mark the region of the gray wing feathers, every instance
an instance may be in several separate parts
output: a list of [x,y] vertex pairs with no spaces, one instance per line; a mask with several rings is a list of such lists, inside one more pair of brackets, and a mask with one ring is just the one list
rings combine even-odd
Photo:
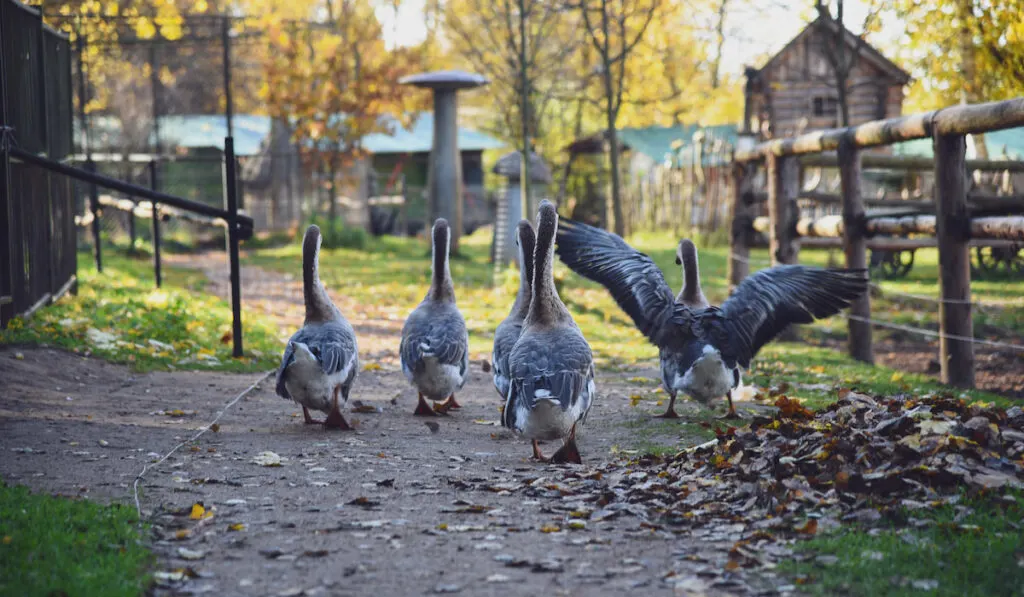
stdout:
[[678,333],[670,324],[674,312],[675,298],[662,273],[650,257],[633,249],[618,236],[603,230],[562,218],[558,227],[556,252],[561,260],[573,271],[604,286],[609,291],[616,302],[631,318],[642,333],[656,345],[662,346]]
[[546,398],[558,400],[563,409],[567,410],[575,406],[583,395],[587,385],[593,378],[592,351],[579,330],[573,327],[573,333],[566,333],[566,328],[538,334],[524,333],[515,345],[509,358],[509,379],[510,385],[502,419],[503,426],[515,429],[517,413],[521,405],[531,410],[539,399]]
[[817,319],[836,314],[865,292],[868,282],[865,270],[830,268],[826,269],[794,265],[776,267],[758,272],[745,279],[730,298],[721,305],[721,312],[724,317],[720,333],[728,336],[737,359],[745,368],[760,348],[789,325],[809,323]]
[[276,378],[276,393],[281,397],[287,399],[293,399],[287,389],[285,381],[285,373],[288,367],[291,363],[294,357],[294,351],[293,344],[289,341],[286,345],[281,364],[278,370]]
[[459,366],[461,374],[465,374],[468,369],[468,335],[463,317],[454,305],[446,305],[443,311],[439,312],[437,308],[426,311],[418,308],[409,316],[403,329],[403,334],[400,346],[400,356],[404,372],[410,377],[425,357],[434,357],[442,364]]
[[[340,372],[357,357],[357,347],[354,330],[346,320],[335,320],[319,324],[306,325],[293,335],[285,348],[281,366],[278,371],[276,391],[279,396],[290,399],[285,382],[285,372],[294,359],[293,342],[305,344],[318,359],[325,375],[330,375]],[[348,379],[355,375],[355,366]]]

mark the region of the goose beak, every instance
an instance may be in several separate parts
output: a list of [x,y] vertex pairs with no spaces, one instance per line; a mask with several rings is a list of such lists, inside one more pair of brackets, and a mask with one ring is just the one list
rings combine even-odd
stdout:
[[681,265],[682,263],[680,257],[677,255],[675,259],[675,264],[677,265]]

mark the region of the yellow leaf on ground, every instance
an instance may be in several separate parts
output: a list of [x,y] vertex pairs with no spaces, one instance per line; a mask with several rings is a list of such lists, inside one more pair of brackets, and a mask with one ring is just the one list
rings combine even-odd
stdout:
[[243,523],[235,523],[228,526],[228,530],[231,531],[243,531],[246,529],[246,525]]
[[381,370],[381,365],[378,363],[367,363],[363,368],[364,371],[377,371]]
[[193,504],[191,511],[190,518],[194,520],[198,520],[202,518],[206,512],[205,508],[202,504],[197,502]]
[[558,532],[562,529],[557,525],[550,524],[552,525],[545,525],[540,528],[540,531],[544,533],[553,533]]

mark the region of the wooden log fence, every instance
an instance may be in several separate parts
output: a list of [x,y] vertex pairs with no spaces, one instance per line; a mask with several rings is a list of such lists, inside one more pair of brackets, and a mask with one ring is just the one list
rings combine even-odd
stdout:
[[[968,192],[968,169],[1024,171],[1024,162],[966,161],[966,135],[1024,126],[1024,97],[998,102],[960,106],[769,141],[733,153],[736,180],[750,177],[757,164],[764,161],[767,172],[768,219],[750,217],[750,205],[759,199],[746,184],[734,185],[733,228],[729,280],[735,286],[749,270],[735,263],[749,254],[749,236],[738,229],[748,228],[768,232],[772,264],[796,262],[799,237],[841,238],[848,267],[866,267],[866,249],[873,244],[875,234],[912,234],[933,235],[939,251],[940,287],[940,361],[942,382],[959,387],[974,387],[973,323],[971,314],[969,249],[973,239],[991,239],[985,244],[1024,241],[1024,217],[1019,212],[1009,217],[973,217],[971,213],[994,207],[1013,213],[1012,205],[992,206],[993,197],[971,196]],[[892,206],[926,210],[935,213],[871,217],[865,212],[871,200],[861,196],[861,173],[864,168],[933,169],[936,181],[935,202],[918,201]],[[800,165],[836,166],[840,169],[842,215],[810,220],[797,218]],[[858,360],[873,363],[869,296],[864,297],[852,306],[849,321],[849,353]],[[862,149],[924,138],[933,138],[935,160],[862,154]]]
[[[933,215],[915,215],[865,217],[863,224],[863,237],[870,238],[878,235],[899,236],[911,234],[938,235],[937,217]],[[965,225],[969,228],[969,238],[1013,241],[1019,244],[1024,243],[1024,216],[967,217]],[[845,237],[845,225],[843,215],[830,215],[815,219],[802,217],[797,219],[794,225],[795,237]],[[770,233],[771,227],[770,217],[761,216],[753,219],[753,230],[764,233]]]

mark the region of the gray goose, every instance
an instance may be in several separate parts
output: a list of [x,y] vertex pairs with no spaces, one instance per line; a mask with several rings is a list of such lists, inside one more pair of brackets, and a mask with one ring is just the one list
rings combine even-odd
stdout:
[[519,257],[520,271],[520,282],[517,294],[509,315],[496,327],[492,356],[494,385],[503,401],[507,398],[509,387],[508,357],[522,331],[523,323],[531,305],[531,293],[534,264],[535,232],[529,221],[524,219],[519,222],[516,232],[516,243]]
[[576,427],[584,423],[596,393],[591,348],[557,294],[552,275],[554,238],[558,224],[558,217],[553,204],[545,200],[540,203],[530,307],[523,323],[523,329],[508,358],[510,387],[502,414],[502,426],[521,433],[532,440],[534,458],[545,461],[537,441],[564,439],[563,446],[550,458],[550,462],[582,462],[575,440]]
[[[418,389],[418,403],[414,415],[431,416],[460,407],[453,394],[462,388],[467,378],[469,359],[468,334],[464,319],[457,306],[449,265],[450,230],[447,220],[439,218],[434,224],[432,231],[432,283],[424,299],[409,315],[403,327],[400,348],[401,365],[406,378]],[[433,410],[425,401],[425,397],[438,403]]]
[[306,425],[317,423],[310,415],[309,408],[327,413],[324,427],[347,430],[351,428],[339,410],[348,400],[350,391],[358,370],[358,354],[356,338],[353,328],[329,298],[320,280],[318,267],[321,236],[319,228],[313,224],[306,231],[303,242],[303,293],[305,308],[305,323],[288,341],[277,376],[276,393],[283,398],[293,400],[302,406]]
[[[741,368],[746,369],[759,349],[791,324],[809,323],[816,319],[834,315],[867,290],[866,269],[819,268],[796,265],[777,266],[751,275],[739,284],[730,298],[718,307],[676,301],[660,270],[648,256],[635,250],[616,235],[581,223],[563,220],[558,231],[558,255],[572,271],[603,285],[649,341],[659,348],[662,379],[672,399],[666,416],[675,417],[674,402],[679,390],[705,405],[725,395],[729,404],[728,416],[736,417],[731,393],[741,382]],[[677,255],[685,267],[696,275],[696,250]],[[690,285],[688,280],[681,295],[685,300]],[[692,254],[693,268],[687,264]]]

